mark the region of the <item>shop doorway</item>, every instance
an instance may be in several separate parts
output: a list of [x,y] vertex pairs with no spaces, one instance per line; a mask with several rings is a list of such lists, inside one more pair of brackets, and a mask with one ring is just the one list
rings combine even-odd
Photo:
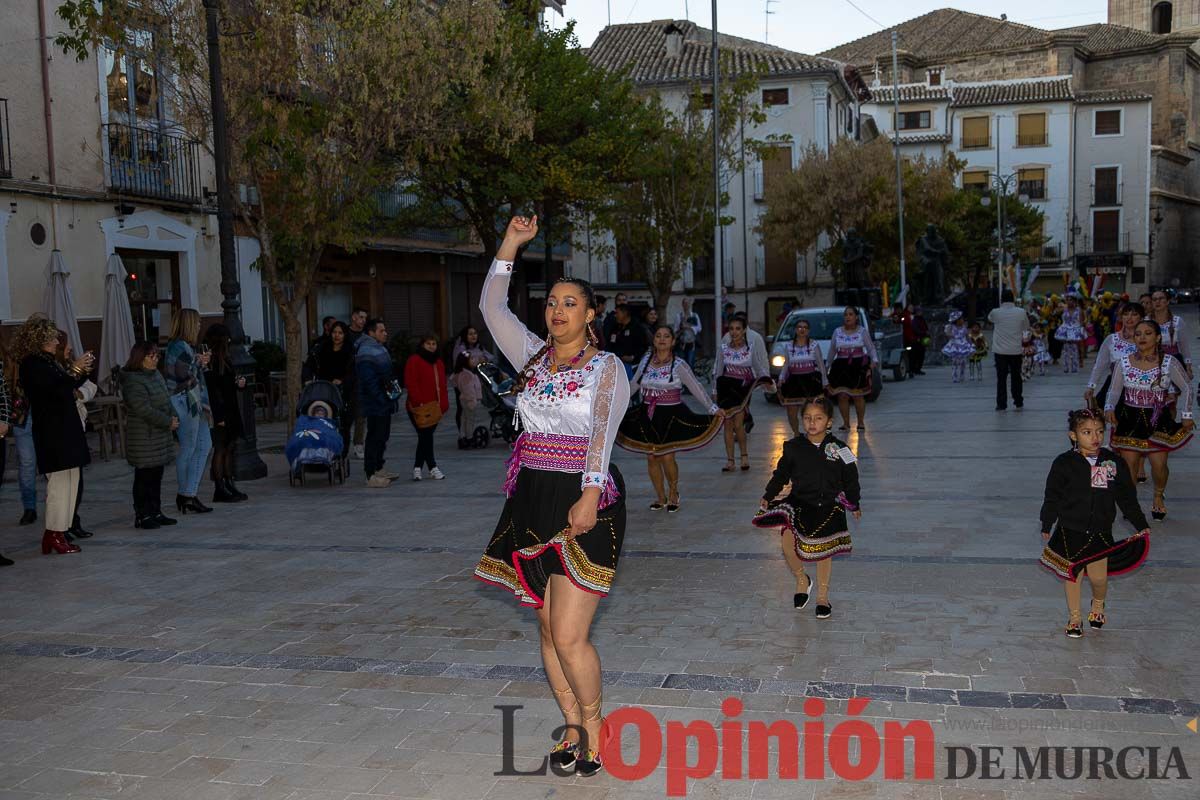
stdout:
[[128,273],[125,282],[136,339],[151,341],[162,344],[167,340],[174,315],[180,307],[179,291],[180,281],[178,254],[131,250],[120,248],[115,250],[121,258]]

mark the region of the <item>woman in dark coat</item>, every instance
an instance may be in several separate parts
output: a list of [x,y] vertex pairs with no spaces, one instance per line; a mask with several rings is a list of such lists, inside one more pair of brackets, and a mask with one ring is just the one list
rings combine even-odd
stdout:
[[234,470],[236,445],[244,429],[239,405],[238,390],[245,388],[245,378],[236,374],[229,355],[230,334],[228,328],[220,323],[208,327],[204,340],[211,353],[211,359],[205,373],[211,410],[213,417],[212,433],[213,445],[210,475],[214,485],[213,502],[239,502],[249,497],[238,490],[234,482]]
[[63,554],[80,552],[80,548],[66,540],[65,534],[71,526],[76,506],[81,468],[90,462],[90,454],[76,403],[75,390],[86,381],[95,358],[87,352],[66,367],[56,357],[60,333],[52,320],[36,316],[25,323],[18,335],[27,345],[28,354],[21,363],[20,379],[33,416],[33,438],[39,471],[47,476],[46,525],[42,545],[43,555],[52,551]]
[[311,352],[307,366],[314,379],[331,382],[337,386],[342,395],[343,407],[339,421],[344,445],[342,456],[347,455],[351,444],[350,429],[357,415],[356,367],[349,329],[345,323],[336,320],[330,328],[328,339]]
[[151,529],[176,524],[176,520],[165,516],[161,510],[161,484],[165,466],[174,461],[175,449],[173,434],[180,423],[174,412],[165,380],[157,368],[161,353],[155,343],[142,341],[135,344],[120,374],[122,394],[126,412],[126,459],[134,469],[133,496],[136,528]]

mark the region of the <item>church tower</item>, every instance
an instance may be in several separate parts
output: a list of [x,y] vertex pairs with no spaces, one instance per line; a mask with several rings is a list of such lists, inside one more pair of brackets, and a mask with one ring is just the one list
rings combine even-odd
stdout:
[[1108,0],[1108,22],[1150,32],[1164,34],[1187,28],[1200,27],[1200,0]]

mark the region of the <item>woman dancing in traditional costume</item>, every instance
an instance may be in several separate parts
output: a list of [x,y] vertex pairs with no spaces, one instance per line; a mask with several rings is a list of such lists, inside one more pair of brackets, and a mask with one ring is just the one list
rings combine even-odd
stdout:
[[1062,313],[1062,319],[1054,334],[1055,338],[1064,343],[1063,356],[1064,373],[1074,373],[1079,371],[1084,344],[1087,334],[1083,326],[1083,312],[1078,306],[1078,300],[1074,294],[1066,296],[1066,308]]
[[[1140,507],[1131,473],[1125,461],[1103,446],[1104,422],[1099,411],[1088,408],[1068,413],[1069,435],[1073,448],[1058,456],[1053,463],[1046,482],[1044,502],[1040,513],[1042,536],[1046,542],[1039,562],[1064,581],[1069,617],[1065,632],[1071,638],[1082,638],[1081,595],[1080,575],[1086,571],[1092,590],[1092,603],[1088,621],[1092,628],[1099,629],[1106,623],[1105,604],[1108,577],[1135,569],[1144,561],[1149,549],[1149,525]],[[1112,528],[1118,506],[1138,532],[1122,541],[1113,541]]]
[[784,356],[785,360],[777,380],[779,402],[785,409],[794,436],[800,435],[799,415],[801,408],[809,398],[823,396],[829,383],[821,347],[810,339],[810,323],[802,319],[797,322],[793,340],[785,346]]
[[854,403],[858,431],[865,431],[865,402],[872,389],[872,376],[874,367],[878,364],[878,357],[873,342],[862,326],[857,308],[849,306],[844,309],[844,324],[834,331],[830,346],[832,363],[829,368],[829,393],[836,398],[843,423],[839,430],[849,430],[849,406],[852,398]]
[[1146,316],[1158,323],[1162,332],[1164,353],[1171,355],[1181,362],[1190,377],[1193,377],[1192,360],[1185,325],[1181,317],[1174,314],[1170,307],[1170,296],[1160,288],[1151,295],[1151,308],[1146,309]]
[[[1140,474],[1142,457],[1149,458],[1154,486],[1152,515],[1155,520],[1165,519],[1167,512],[1164,499],[1165,488],[1169,477],[1168,454],[1186,444],[1193,435],[1193,391],[1187,373],[1176,357],[1163,353],[1162,334],[1157,322],[1145,318],[1135,326],[1134,335],[1137,351],[1121,357],[1112,371],[1112,382],[1105,404],[1105,416],[1114,429],[1110,445],[1122,453],[1133,475]],[[1173,385],[1179,393],[1178,405],[1182,421],[1176,421],[1171,396]]]
[[[805,562],[816,562],[817,582],[816,618],[827,619],[833,613],[828,597],[833,555],[850,552],[852,546],[845,511],[850,511],[856,520],[861,518],[859,479],[855,456],[846,444],[831,434],[832,403],[824,396],[808,399],[803,407],[804,434],[785,442],[782,455],[766,488],[754,525],[793,534],[790,538],[785,536],[782,545],[785,558],[797,581],[793,607],[804,608],[809,600],[811,581],[804,573]],[[783,500],[775,499],[787,483],[791,488]]]
[[[648,473],[656,493],[656,501],[649,506],[652,511],[666,510],[674,514],[680,507],[676,453],[703,447],[714,439],[724,422],[724,412],[708,399],[708,393],[696,378],[684,358],[674,355],[675,337],[671,325],[659,324],[654,332],[652,347],[639,363],[630,386],[631,393],[641,392],[641,403],[630,408],[621,424],[616,441],[624,449],[647,455]],[[693,412],[683,400],[682,393],[685,388],[700,401],[708,401],[708,414]]]
[[734,445],[735,437],[741,452],[741,470],[750,470],[748,457],[744,419],[754,389],[761,385],[770,383],[770,371],[766,350],[761,337],[747,337],[747,320],[743,314],[736,314],[729,324],[729,342],[719,345],[713,367],[713,395],[717,405],[726,412],[725,439],[727,462],[721,471],[734,472]]
[[548,681],[568,725],[568,734],[551,752],[554,765],[589,776],[601,770],[601,663],[587,633],[600,599],[610,591],[623,541],[626,516],[623,479],[609,459],[616,432],[628,404],[629,386],[621,363],[613,354],[598,351],[587,335],[595,313],[595,296],[589,283],[568,277],[553,284],[546,301],[545,322],[551,333],[544,342],[530,332],[508,309],[508,286],[518,249],[537,235],[537,219],[513,218],[484,284],[480,308],[489,331],[509,362],[524,365],[516,387],[519,421],[523,430],[514,447],[505,488],[508,496],[494,534],[474,573],[480,580],[511,590],[522,604],[537,609],[542,657]]
[[[1121,328],[1119,332],[1109,334],[1103,342],[1097,354],[1084,395],[1085,402],[1088,408],[1103,409],[1110,387],[1114,365],[1120,361],[1122,357],[1136,352],[1137,346],[1134,340],[1134,333],[1137,325],[1144,316],[1144,311],[1140,304],[1130,302],[1124,304],[1120,312]],[[1100,386],[1098,394],[1095,390]]]

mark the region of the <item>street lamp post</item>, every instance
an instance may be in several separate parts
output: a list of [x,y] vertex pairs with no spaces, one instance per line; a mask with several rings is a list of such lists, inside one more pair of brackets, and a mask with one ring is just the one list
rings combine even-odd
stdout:
[[[991,175],[991,181],[994,187],[997,199],[997,304],[1001,300],[1003,288],[1003,271],[1007,260],[1006,255],[1006,216],[1005,199],[1008,195],[1011,186],[1019,189],[1019,178],[1017,173],[1002,175],[998,172]],[[985,206],[990,205],[991,197],[985,196],[980,201]],[[1018,200],[1023,203],[1028,201],[1028,196],[1018,194]]]
[[[213,152],[216,171],[218,227],[223,320],[231,335],[230,357],[236,374],[242,377],[252,376],[255,362],[245,347],[245,336],[240,315],[240,286],[234,236],[231,186],[229,176],[228,134],[223,87],[219,34],[219,0],[202,0],[205,8],[213,130]],[[255,479],[267,476],[267,467],[258,455],[252,391],[245,387],[238,392],[244,432],[236,445],[235,472],[237,479]]]
[[714,356],[721,347],[722,329],[722,299],[724,256],[724,242],[720,223],[721,203],[720,169],[719,86],[718,6],[717,0],[712,0],[712,35],[711,58],[712,80],[712,114],[711,121],[713,134],[714,226],[714,317]]

